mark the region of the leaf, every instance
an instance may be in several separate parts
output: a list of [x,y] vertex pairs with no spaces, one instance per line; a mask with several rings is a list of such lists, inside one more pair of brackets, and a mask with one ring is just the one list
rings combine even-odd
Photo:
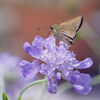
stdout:
[[3,92],[2,97],[3,100],[8,100],[8,98],[5,92]]
[[17,100],[21,100],[21,99],[20,95],[17,99]]

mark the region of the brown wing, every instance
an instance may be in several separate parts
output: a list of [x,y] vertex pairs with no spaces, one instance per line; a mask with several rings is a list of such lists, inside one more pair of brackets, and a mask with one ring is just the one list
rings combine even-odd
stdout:
[[62,37],[62,38],[64,42],[68,44],[69,45],[73,45],[73,41],[67,37],[65,36]]
[[76,36],[77,31],[79,30],[81,26],[83,21],[83,17],[79,16],[80,17],[77,17],[69,21],[59,24],[57,31],[57,33],[59,33],[67,37],[72,40],[74,40]]

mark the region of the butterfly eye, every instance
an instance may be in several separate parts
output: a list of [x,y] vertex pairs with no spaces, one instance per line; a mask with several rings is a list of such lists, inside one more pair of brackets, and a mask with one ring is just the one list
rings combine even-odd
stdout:
[[53,30],[53,28],[54,27],[50,26],[50,29]]

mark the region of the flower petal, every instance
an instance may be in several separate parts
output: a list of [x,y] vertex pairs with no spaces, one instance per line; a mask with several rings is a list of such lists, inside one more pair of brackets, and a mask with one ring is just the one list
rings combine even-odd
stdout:
[[48,87],[47,85],[48,92],[53,93],[51,94],[55,94],[57,91],[57,82],[56,78],[52,77],[53,78],[48,79]]
[[85,84],[81,83],[79,84],[74,84],[73,86],[75,90],[76,91],[81,94],[86,95],[91,91],[92,87],[90,85],[83,83]]
[[91,59],[92,58],[86,58],[85,60],[81,61],[80,62],[76,60],[77,61],[73,61],[73,64],[74,68],[80,69],[84,69],[89,68],[92,66],[93,62]]
[[91,81],[91,79],[90,75],[86,74],[80,73],[77,71],[71,71],[66,75],[67,77],[66,78],[74,88],[77,92],[85,95],[89,93],[91,89],[91,86],[89,85]]
[[61,73],[59,72],[58,71],[55,75],[56,79],[61,79]]
[[68,49],[69,47],[69,45],[63,41],[59,41],[59,47],[62,49],[66,49],[64,48]]
[[27,42],[25,42],[24,45],[24,51],[31,56],[34,56],[34,52],[32,46]]
[[32,46],[35,47],[37,47],[43,49],[44,41],[44,39],[39,36],[36,36],[33,42],[32,41]]
[[44,63],[42,65],[41,63],[40,69],[40,73],[43,75],[47,75],[47,70],[48,72],[47,67]]
[[79,74],[80,80],[79,81],[83,83],[90,84],[92,80],[91,76],[89,74],[85,74],[81,73]]
[[34,57],[38,58],[42,52],[43,50],[44,39],[40,38],[42,37],[37,36],[32,43],[32,46],[27,42],[24,43],[24,49],[26,53],[33,57]]
[[35,59],[32,63],[31,63],[27,61],[24,60],[20,62],[20,68],[22,72],[24,77],[27,78],[31,78],[35,77],[35,76],[39,71],[39,67],[38,62],[37,64]]
[[51,50],[55,48],[56,47],[55,40],[54,36],[52,36],[48,37],[45,41],[45,47],[49,50]]

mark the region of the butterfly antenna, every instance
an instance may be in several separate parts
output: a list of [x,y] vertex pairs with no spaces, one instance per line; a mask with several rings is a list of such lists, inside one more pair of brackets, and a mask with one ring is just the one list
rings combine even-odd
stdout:
[[47,27],[42,27],[41,28],[39,27],[35,29],[38,30],[49,28],[49,26],[45,26]]

